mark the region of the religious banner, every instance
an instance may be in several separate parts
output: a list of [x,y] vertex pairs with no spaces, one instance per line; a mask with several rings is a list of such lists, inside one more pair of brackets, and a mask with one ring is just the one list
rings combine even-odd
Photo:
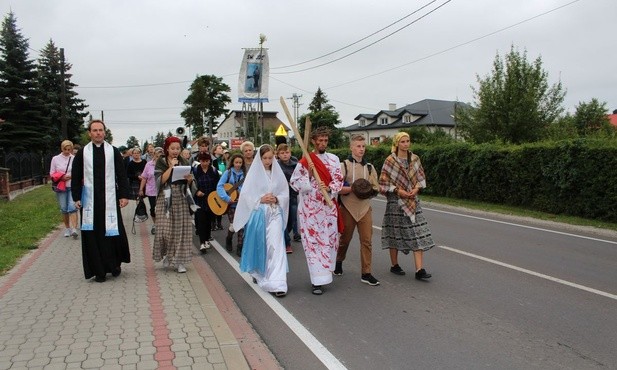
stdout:
[[256,49],[245,49],[244,55],[240,70],[238,87],[239,97],[238,101],[244,103],[251,103],[268,102],[269,61],[267,53],[267,49],[258,48]]

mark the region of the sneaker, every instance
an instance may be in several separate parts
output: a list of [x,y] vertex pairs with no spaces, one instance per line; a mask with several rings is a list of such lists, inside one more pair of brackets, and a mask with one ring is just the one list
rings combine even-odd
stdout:
[[424,268],[422,268],[415,273],[415,279],[420,280],[428,279],[432,277],[432,275],[426,272]]
[[297,234],[293,236],[293,240],[296,242],[300,242],[301,240],[301,235],[299,234]]
[[373,275],[369,273],[367,274],[362,274],[361,278],[361,282],[365,283],[371,286],[376,286],[380,284],[380,283]]
[[164,268],[166,268],[170,267],[170,261],[168,257],[166,256],[165,255],[162,259],[162,264]]
[[341,276],[343,273],[342,265],[342,261],[336,261],[335,270],[334,268],[333,274],[339,276]]
[[70,228],[66,228],[64,233],[64,237],[69,237],[71,234],[71,230]]
[[79,238],[78,237],[78,234],[77,229],[73,228],[71,232],[71,236],[75,239]]
[[154,235],[155,235],[156,229],[157,228],[153,225],[151,229],[151,234]]
[[278,292],[273,293],[276,297],[281,298],[285,296],[286,296],[286,292],[280,291],[276,291]]
[[201,243],[200,248],[200,252],[205,253],[207,248],[206,245],[205,241],[204,243]]
[[205,244],[205,248],[208,249],[212,248],[212,244],[208,241],[203,244]]
[[395,274],[398,275],[405,275],[405,271],[403,271],[401,267],[397,264],[390,268],[390,272]]
[[321,295],[323,294],[323,290],[322,286],[312,285],[312,294],[317,295]]
[[293,253],[292,247],[291,246],[287,246],[286,249],[286,253],[289,254]]
[[180,273],[186,273],[187,269],[186,268],[183,264],[179,264],[177,268],[177,272]]

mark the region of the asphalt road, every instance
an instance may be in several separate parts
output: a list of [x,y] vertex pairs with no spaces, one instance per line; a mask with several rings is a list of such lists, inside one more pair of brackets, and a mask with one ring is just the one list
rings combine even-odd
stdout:
[[[357,238],[352,241],[342,276],[337,276],[322,296],[312,296],[305,258],[300,243],[293,243],[294,253],[289,256],[288,295],[280,300],[255,290],[246,274],[240,275],[230,262],[236,262],[221,247],[205,256],[246,317],[285,369],[347,368],[352,369],[478,369],[570,369],[617,368],[617,232],[597,233],[593,230],[474,212],[431,204],[423,204],[437,247],[425,253],[425,267],[434,276],[428,283],[414,280],[412,256],[399,256],[399,264],[409,273],[405,276],[390,274],[388,252],[381,249],[380,228],[386,202],[379,198],[373,201],[373,273],[382,283],[374,288],[360,282],[360,267]],[[217,231],[214,238],[222,244],[225,232]]]

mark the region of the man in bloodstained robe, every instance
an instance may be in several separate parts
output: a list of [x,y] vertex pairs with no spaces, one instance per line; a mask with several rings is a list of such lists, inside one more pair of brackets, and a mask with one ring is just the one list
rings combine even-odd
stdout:
[[102,120],[93,120],[88,126],[88,133],[92,141],[76,154],[73,166],[73,184],[71,191],[75,206],[81,211],[82,255],[84,272],[86,280],[95,277],[96,282],[105,282],[107,272],[116,278],[121,272],[121,262],[130,263],[129,245],[120,209],[128,205],[129,189],[126,171],[122,161],[122,157],[118,149],[105,142],[105,126]]
[[[324,291],[323,286],[332,282],[332,272],[334,268],[339,242],[339,234],[342,230],[342,221],[339,217],[339,209],[336,203],[337,195],[343,185],[340,161],[336,155],[326,152],[328,141],[329,129],[322,127],[318,127],[311,133],[311,142],[314,147],[314,151],[310,153],[314,168],[319,173],[321,184],[315,179],[306,158],[301,159],[290,179],[290,186],[299,193],[298,202],[298,223],[309,270],[312,286],[312,294],[321,295]],[[328,205],[320,188],[323,185],[328,197],[332,200],[333,206]]]

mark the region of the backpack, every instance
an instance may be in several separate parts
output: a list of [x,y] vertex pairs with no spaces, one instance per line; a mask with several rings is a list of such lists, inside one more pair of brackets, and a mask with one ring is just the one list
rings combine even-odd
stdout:
[[135,212],[133,220],[132,233],[136,235],[135,227],[135,223],[141,223],[145,222],[148,218],[148,216],[145,203],[143,199],[144,198],[139,198],[139,200],[135,210]]
[[[343,161],[345,172],[343,176],[345,178],[346,178],[348,170],[347,169],[347,161],[348,161],[347,159]],[[370,178],[370,176],[373,168],[372,164],[367,162],[366,164],[368,168],[368,174]]]

